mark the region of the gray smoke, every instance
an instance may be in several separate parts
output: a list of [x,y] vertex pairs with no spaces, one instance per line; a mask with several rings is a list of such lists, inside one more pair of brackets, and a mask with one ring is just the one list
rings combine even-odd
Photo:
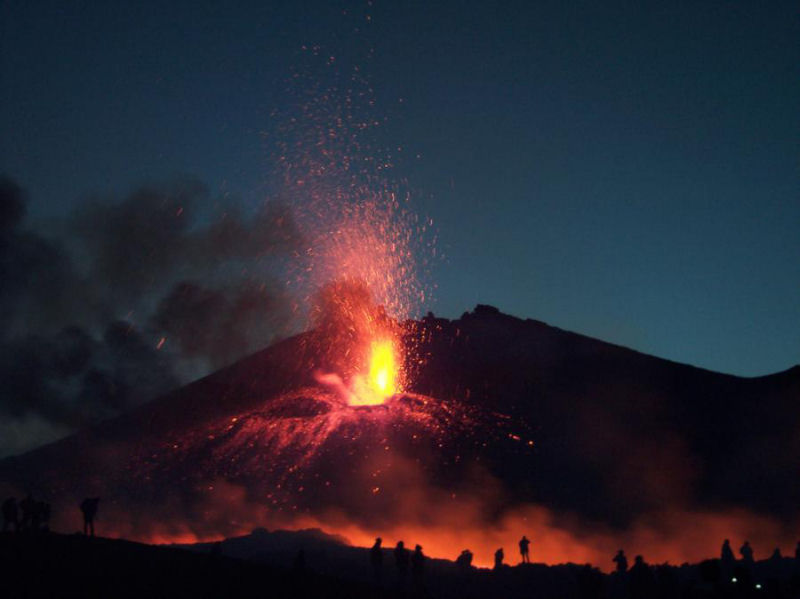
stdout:
[[262,347],[289,332],[291,311],[284,291],[274,281],[283,261],[295,253],[301,239],[288,208],[269,202],[252,214],[213,197],[196,181],[143,186],[122,199],[94,197],[47,235],[26,220],[28,199],[22,188],[9,178],[0,178],[0,437],[0,456],[23,451],[128,409]]

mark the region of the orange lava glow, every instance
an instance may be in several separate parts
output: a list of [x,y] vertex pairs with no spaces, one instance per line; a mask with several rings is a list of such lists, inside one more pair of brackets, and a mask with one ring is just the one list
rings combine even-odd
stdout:
[[[612,558],[619,548],[624,548],[629,557],[640,554],[651,564],[697,562],[718,556],[723,538],[730,538],[735,546],[749,538],[758,560],[767,558],[777,545],[786,554],[792,551],[796,539],[773,520],[741,510],[732,510],[715,513],[676,510],[659,515],[657,524],[649,520],[638,522],[628,531],[589,530],[579,527],[576,523],[555,525],[553,512],[535,505],[519,506],[493,524],[482,522],[473,505],[453,501],[436,512],[442,521],[399,523],[375,527],[363,526],[337,513],[329,513],[312,516],[278,517],[262,506],[244,505],[237,523],[228,522],[220,531],[218,521],[185,523],[173,521],[168,524],[152,522],[132,528],[129,513],[112,513],[106,517],[102,535],[155,544],[209,542],[246,534],[260,525],[272,530],[300,530],[315,528],[344,537],[354,546],[369,547],[376,536],[382,536],[385,546],[392,547],[399,539],[410,545],[420,543],[429,557],[455,560],[462,549],[470,549],[475,553],[474,566],[491,568],[494,551],[501,546],[506,550],[506,564],[518,564],[517,542],[523,533],[532,540],[531,557],[534,562],[552,565],[566,563],[591,563],[607,573],[614,570]],[[80,526],[76,516],[70,523],[72,529]]]
[[381,405],[388,399],[401,391],[398,383],[399,371],[396,349],[392,340],[386,339],[371,342],[369,371],[366,377],[360,376],[355,379],[354,392],[349,399],[349,405]]
[[401,363],[402,363],[401,353],[398,349],[397,342],[390,338],[379,338],[368,343],[369,347],[368,356],[364,363],[363,370],[354,374],[349,385],[344,382],[341,376],[335,373],[315,372],[316,381],[334,392],[350,406],[372,406],[381,405],[394,396],[403,392]]

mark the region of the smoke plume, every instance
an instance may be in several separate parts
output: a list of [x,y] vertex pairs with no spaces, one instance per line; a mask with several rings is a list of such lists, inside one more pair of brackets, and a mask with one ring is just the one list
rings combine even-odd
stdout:
[[21,452],[99,420],[110,417],[269,344],[291,330],[291,309],[284,290],[276,282],[283,260],[295,253],[300,237],[288,208],[270,202],[249,213],[231,201],[212,197],[203,185],[194,180],[143,186],[123,198],[92,197],[48,233],[27,218],[28,196],[16,182],[4,177],[0,181],[0,341],[0,456]]

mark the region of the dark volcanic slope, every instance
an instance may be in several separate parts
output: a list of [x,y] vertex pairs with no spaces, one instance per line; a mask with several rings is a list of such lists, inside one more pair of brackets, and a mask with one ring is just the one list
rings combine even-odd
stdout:
[[222,481],[236,485],[250,502],[293,513],[334,507],[368,521],[397,512],[394,500],[416,486],[433,487],[433,494],[482,494],[493,510],[526,501],[620,526],[640,514],[674,506],[700,508],[744,507],[788,519],[800,499],[797,474],[800,368],[753,380],[733,377],[670,362],[528,320],[520,320],[481,306],[456,321],[429,318],[406,326],[423,362],[414,373],[410,394],[375,408],[350,409],[313,383],[312,373],[320,358],[310,349],[318,345],[313,332],[289,339],[113,421],[22,456],[0,461],[0,480],[14,488],[65,501],[95,492],[131,512],[169,503],[188,518],[211,518],[207,494]]
[[[525,466],[537,500],[554,507],[570,509],[605,520],[622,520],[641,511],[669,503],[716,507],[738,505],[788,517],[796,513],[800,492],[798,469],[800,465],[800,367],[766,377],[744,378],[720,374],[658,358],[558,329],[534,320],[521,320],[482,306],[457,321],[429,321],[426,326],[442,329],[427,347],[430,359],[418,382],[419,391],[441,397],[464,396],[468,388],[471,401],[511,415],[514,422],[526,422],[535,429],[536,461]],[[525,479],[526,472],[516,472],[517,463],[505,463],[503,478]]]

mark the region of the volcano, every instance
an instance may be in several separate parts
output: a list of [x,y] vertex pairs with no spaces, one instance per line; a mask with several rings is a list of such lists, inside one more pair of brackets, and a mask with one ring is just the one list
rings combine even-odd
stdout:
[[[76,525],[74,505],[84,496],[100,495],[107,532],[152,541],[185,541],[228,536],[266,524],[293,526],[315,524],[363,542],[377,531],[449,529],[447,543],[461,541],[468,527],[497,527],[508,515],[533,506],[544,511],[548,528],[571,530],[571,538],[601,530],[608,548],[638,523],[678,512],[696,514],[736,514],[779,536],[791,530],[800,496],[799,460],[800,366],[766,377],[740,378],[668,361],[480,305],[457,320],[428,317],[400,324],[403,342],[416,347],[405,389],[379,405],[351,406],[318,379],[317,331],[308,332],[281,342],[117,418],[25,454],[0,461],[0,477],[5,491],[50,498],[65,527]],[[652,524],[667,535],[667,521]],[[522,516],[530,527],[544,525]],[[558,557],[575,557],[562,547]]]

